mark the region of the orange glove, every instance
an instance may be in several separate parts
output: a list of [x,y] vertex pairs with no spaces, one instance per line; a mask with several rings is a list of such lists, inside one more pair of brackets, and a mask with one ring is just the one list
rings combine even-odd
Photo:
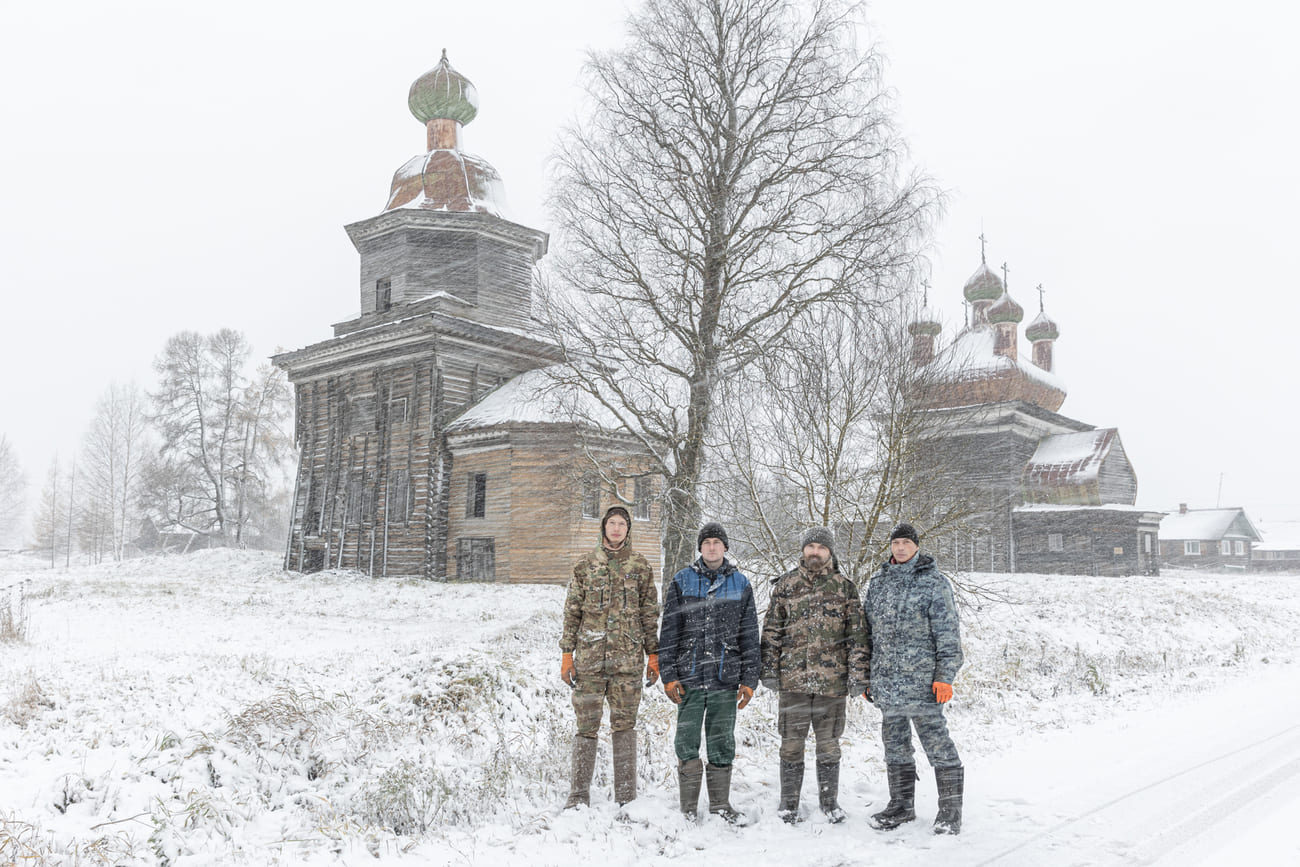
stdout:
[[570,652],[564,652],[562,656],[561,670],[560,675],[562,680],[572,688],[576,680],[576,673],[573,661],[573,654]]
[[934,682],[932,688],[937,702],[941,704],[945,703],[951,700],[953,695],[953,689],[950,683]]
[[737,709],[743,709],[753,697],[754,693],[753,689],[743,684],[739,686],[737,697],[738,700]]
[[651,653],[647,659],[646,678],[648,687],[658,681],[660,676],[658,653]]
[[664,691],[668,698],[676,704],[679,704],[683,699],[685,694],[685,690],[682,686],[679,681],[675,681],[664,684]]

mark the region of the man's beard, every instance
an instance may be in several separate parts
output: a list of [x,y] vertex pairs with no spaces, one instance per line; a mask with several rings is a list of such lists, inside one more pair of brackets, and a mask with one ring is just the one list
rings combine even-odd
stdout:
[[817,556],[804,556],[805,564],[808,569],[815,572],[823,570],[827,564],[827,559]]

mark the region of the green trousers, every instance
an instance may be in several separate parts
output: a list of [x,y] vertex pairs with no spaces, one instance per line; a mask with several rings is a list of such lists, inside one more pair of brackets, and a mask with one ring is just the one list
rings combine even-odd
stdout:
[[735,750],[734,730],[737,708],[737,693],[733,690],[721,690],[713,691],[697,688],[687,690],[685,697],[679,705],[674,746],[679,761],[688,761],[699,757],[701,730],[703,726],[709,765],[729,766],[734,762]]

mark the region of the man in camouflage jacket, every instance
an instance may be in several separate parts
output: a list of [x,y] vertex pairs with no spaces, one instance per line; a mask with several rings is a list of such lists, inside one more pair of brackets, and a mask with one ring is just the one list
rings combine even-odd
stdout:
[[601,522],[601,545],[576,563],[567,591],[560,648],[562,652],[561,677],[573,690],[572,699],[577,725],[572,751],[571,791],[565,808],[588,804],[601,718],[605,702],[609,703],[612,732],[615,800],[621,805],[636,798],[636,734],[634,728],[642,690],[642,665],[648,682],[655,683],[659,676],[657,652],[659,607],[655,577],[646,559],[630,547],[630,514],[621,505],[608,508]]
[[914,802],[916,771],[910,730],[913,726],[935,772],[939,793],[939,812],[934,825],[934,833],[959,834],[965,771],[944,719],[944,704],[952,698],[952,683],[963,661],[958,616],[950,581],[938,570],[933,557],[919,552],[919,536],[911,524],[901,523],[891,532],[890,557],[870,581],[863,603],[871,646],[870,697],[882,712],[882,733],[891,799],[886,809],[872,816],[872,826],[885,831],[915,819]]
[[868,687],[870,656],[857,586],[838,571],[832,531],[818,526],[804,534],[800,567],[778,578],[773,588],[761,635],[762,683],[770,689],[779,690],[778,726],[782,739],[780,751],[781,798],[778,813],[786,822],[796,822],[804,769],[805,740],[810,726],[816,739],[816,765],[820,807],[832,823],[846,818],[837,801],[841,753],[839,741],[845,727],[847,695],[861,693]]

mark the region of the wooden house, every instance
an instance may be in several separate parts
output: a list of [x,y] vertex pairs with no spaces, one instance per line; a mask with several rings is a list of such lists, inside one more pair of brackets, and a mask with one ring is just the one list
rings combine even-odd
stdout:
[[1261,535],[1242,508],[1190,509],[1183,503],[1177,512],[1167,515],[1160,524],[1159,533],[1161,562],[1172,567],[1214,571],[1245,570],[1251,567],[1253,544],[1261,542]]
[[360,257],[360,314],[333,327],[333,338],[273,358],[295,386],[295,436],[300,452],[285,568],[302,571],[350,567],[370,574],[513,581],[565,581],[573,560],[598,543],[598,523],[584,516],[583,482],[591,477],[629,479],[618,488],[598,487],[594,502],[603,506],[616,497],[634,504],[634,533],[641,533],[643,551],[657,563],[659,547],[654,493],[647,480],[636,481],[644,462],[634,439],[615,430],[578,425],[562,412],[562,401],[524,418],[508,411],[512,400],[532,400],[553,391],[539,370],[560,361],[560,349],[536,331],[532,310],[532,267],[547,252],[547,234],[506,219],[499,175],[485,160],[461,151],[461,128],[477,114],[477,94],[470,82],[450,67],[444,52],[441,62],[412,85],[408,102],[413,115],[425,125],[427,150],[398,168],[383,212],[345,228]]

